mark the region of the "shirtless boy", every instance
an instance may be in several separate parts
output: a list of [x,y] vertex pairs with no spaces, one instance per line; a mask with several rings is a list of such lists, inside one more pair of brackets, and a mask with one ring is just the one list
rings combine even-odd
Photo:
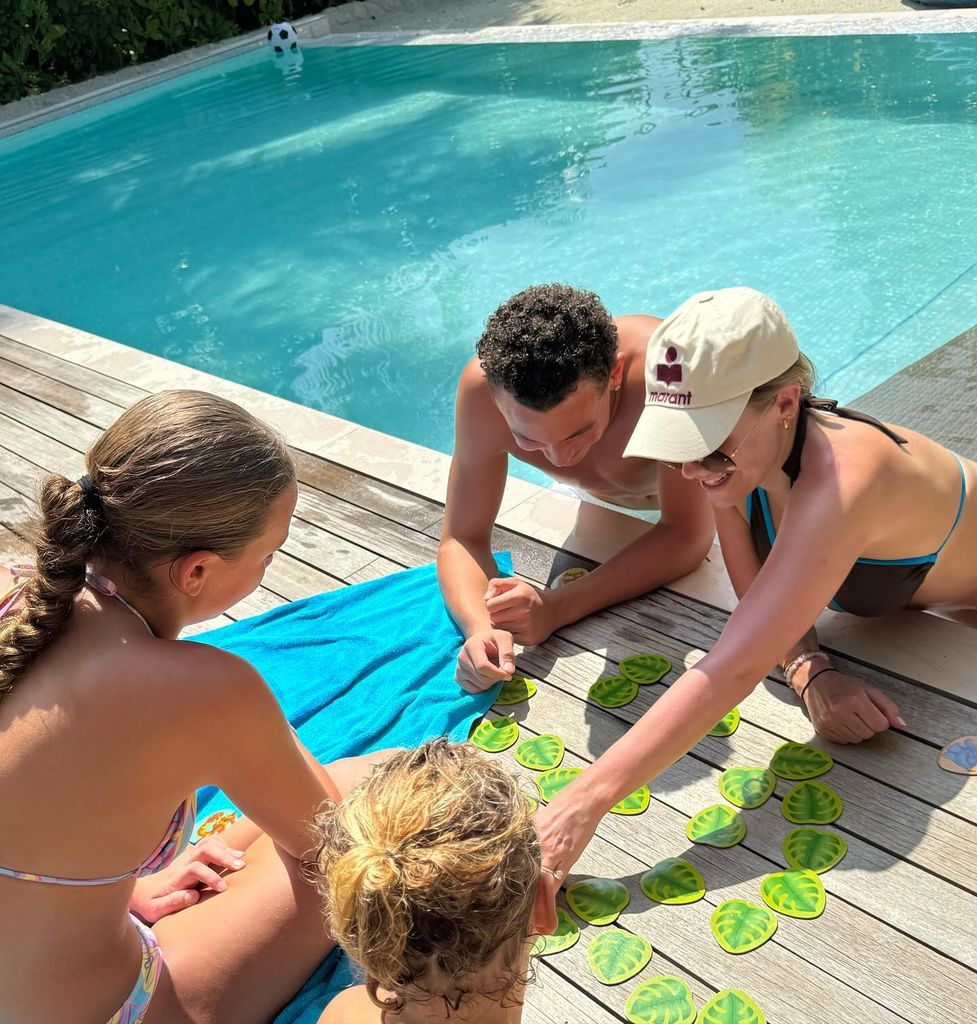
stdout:
[[[647,343],[661,318],[636,314],[612,319],[595,294],[556,284],[532,287],[509,299],[490,317],[473,358],[461,373],[456,404],[456,441],[449,479],[444,526],[438,554],[438,579],[446,605],[466,637],[457,662],[457,680],[466,690],[477,692],[511,676],[515,666],[513,643],[538,644],[561,626],[607,606],[632,598],[691,572],[701,563],[709,548],[715,529],[707,498],[697,483],[650,460],[623,458],[623,451],[645,406],[644,362]],[[661,520],[591,573],[558,589],[541,591],[523,581],[497,578],[489,540],[505,487],[509,454],[608,503],[631,508],[661,508]]]

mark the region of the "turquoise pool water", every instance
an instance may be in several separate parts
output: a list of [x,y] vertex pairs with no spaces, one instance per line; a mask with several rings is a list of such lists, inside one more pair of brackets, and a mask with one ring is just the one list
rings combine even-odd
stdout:
[[696,289],[743,283],[768,291],[785,307],[825,380],[823,393],[850,400],[977,321],[977,35],[689,39],[666,41],[306,49],[301,67],[287,67],[264,53],[249,54],[0,142],[0,300],[445,451],[451,449],[454,384],[488,314],[510,294],[532,283],[559,280],[598,291],[612,311],[666,313]]

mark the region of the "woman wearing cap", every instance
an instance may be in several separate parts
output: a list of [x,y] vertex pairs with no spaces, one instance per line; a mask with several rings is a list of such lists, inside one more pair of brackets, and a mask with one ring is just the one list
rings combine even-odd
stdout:
[[686,753],[716,721],[742,700],[778,662],[821,736],[838,743],[856,743],[903,722],[893,701],[876,687],[838,671],[818,645],[814,623],[825,606],[863,616],[879,615],[905,606],[977,609],[977,513],[965,497],[977,482],[977,466],[914,431],[890,426],[811,395],[814,373],[782,311],[771,299],[747,288],[733,288],[693,296],[660,325],[646,349],[646,406],[624,455],[657,459],[703,486],[713,507],[725,564],[740,601],[712,651],[677,680],[629,731],[539,814],[545,865],[557,874],[569,870],[608,808]]

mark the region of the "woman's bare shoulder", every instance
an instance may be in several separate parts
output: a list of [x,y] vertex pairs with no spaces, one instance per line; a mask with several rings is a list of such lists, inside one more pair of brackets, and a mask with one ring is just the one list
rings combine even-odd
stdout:
[[365,986],[359,985],[345,990],[333,999],[326,1007],[319,1019],[318,1024],[382,1024],[381,1010],[370,1000]]

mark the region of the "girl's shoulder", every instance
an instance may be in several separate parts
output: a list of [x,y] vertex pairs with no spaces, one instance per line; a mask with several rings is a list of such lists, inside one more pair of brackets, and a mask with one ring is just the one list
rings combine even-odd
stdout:
[[345,990],[335,997],[326,1007],[319,1019],[318,1024],[383,1024],[382,1012],[369,998],[365,985],[359,985]]

